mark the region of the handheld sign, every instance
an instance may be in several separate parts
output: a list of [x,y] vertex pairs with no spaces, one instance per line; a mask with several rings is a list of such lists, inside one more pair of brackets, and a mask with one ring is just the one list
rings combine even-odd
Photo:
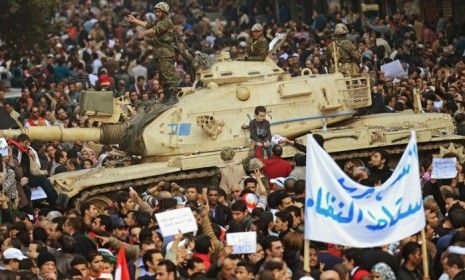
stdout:
[[237,233],[227,233],[226,238],[228,246],[229,245],[233,247],[233,251],[232,254],[243,254],[256,253],[256,241],[257,239],[256,232],[239,232]]
[[196,221],[190,208],[182,208],[178,209],[172,210],[156,214],[155,215],[161,231],[163,237],[169,236],[173,236],[181,231],[181,233],[196,232],[198,228]]
[[39,187],[31,188],[31,201],[42,199],[48,198],[47,197],[47,195],[41,186],[37,186]]
[[8,144],[5,138],[0,138],[0,155],[3,157],[7,157],[8,155]]
[[385,77],[392,78],[396,78],[405,76],[407,74],[403,68],[399,60],[395,60],[395,61],[385,64],[381,65],[380,68],[383,73],[384,73]]
[[456,163],[457,165],[457,160],[454,156],[453,158],[433,158],[433,161],[432,166],[433,164],[432,174],[431,178],[436,179],[447,179],[454,178],[457,174]]

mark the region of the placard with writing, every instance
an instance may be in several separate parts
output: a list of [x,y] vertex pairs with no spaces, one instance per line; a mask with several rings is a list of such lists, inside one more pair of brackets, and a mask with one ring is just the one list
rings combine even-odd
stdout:
[[161,231],[162,237],[168,236],[172,236],[176,234],[180,231],[183,233],[194,232],[198,230],[198,227],[196,221],[190,208],[182,208],[178,209],[172,210],[156,214],[155,215]]
[[256,232],[240,232],[236,233],[228,233],[226,236],[227,244],[233,246],[233,254],[245,254],[254,253],[256,252],[256,248],[257,238]]
[[457,174],[456,163],[457,165],[457,160],[454,156],[453,158],[433,158],[433,162],[432,164],[433,166],[431,178],[436,179],[447,179],[454,178]]

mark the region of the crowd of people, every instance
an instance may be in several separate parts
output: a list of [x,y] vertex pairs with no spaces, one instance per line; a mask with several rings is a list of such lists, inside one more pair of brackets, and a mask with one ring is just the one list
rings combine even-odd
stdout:
[[[133,190],[117,192],[114,204],[102,209],[91,203],[82,203],[79,209],[61,209],[59,195],[48,180],[49,176],[63,172],[103,166],[111,148],[104,146],[101,152],[82,142],[36,142],[23,134],[1,146],[0,183],[1,223],[0,227],[1,265],[0,279],[114,279],[118,250],[124,250],[131,279],[219,279],[223,280],[346,279],[424,279],[419,234],[385,246],[367,249],[349,248],[312,241],[309,254],[311,271],[303,271],[303,211],[305,204],[305,154],[297,153],[291,163],[282,158],[282,145],[293,145],[304,153],[305,147],[289,139],[273,136],[266,119],[266,108],[260,106],[255,109],[256,118],[250,124],[251,139],[256,143],[255,157],[244,163],[236,158],[231,147],[221,150],[220,185],[190,185],[181,187],[174,182],[160,182],[140,194]],[[448,113],[456,119],[458,134],[464,133],[465,115],[465,33],[453,20],[441,17],[432,24],[400,11],[390,16],[368,19],[362,14],[344,9],[325,14],[313,11],[309,24],[293,21],[285,4],[276,12],[271,1],[171,1],[166,14],[172,21],[176,35],[188,48],[211,55],[228,48],[232,59],[250,59],[251,43],[269,41],[279,32],[289,32],[286,41],[271,58],[292,76],[300,75],[302,69],[307,68],[314,74],[325,74],[334,70],[330,48],[335,27],[341,23],[347,27],[341,32],[355,47],[349,59],[358,66],[357,73],[371,76],[373,106],[359,112],[365,114],[402,111],[413,108],[414,93],[420,94],[423,111]],[[63,1],[51,22],[63,27],[61,32],[47,36],[49,51],[18,56],[7,52],[0,45],[0,105],[20,127],[49,126],[72,127],[92,127],[100,125],[80,115],[79,97],[86,90],[109,90],[117,97],[125,97],[136,108],[141,101],[165,102],[165,90],[172,94],[173,87],[192,87],[196,71],[178,51],[172,59],[175,78],[162,74],[158,51],[149,40],[140,40],[140,22],[150,31],[159,14],[153,8],[158,1],[79,1]],[[465,201],[464,168],[458,163],[456,178],[449,180],[431,180],[431,161],[424,161],[420,175],[423,187],[430,279],[465,279]],[[345,170],[355,180],[365,185],[379,185],[392,175],[388,152],[381,150],[374,153],[368,162],[353,164]],[[198,232],[162,237],[154,214],[183,207],[190,207],[198,225]],[[226,233],[257,231],[256,253],[235,255],[225,241]],[[379,66],[397,59],[401,60],[406,73],[401,77],[386,77]],[[5,97],[10,88],[21,88],[21,96],[15,100]],[[32,200],[32,192],[39,186],[43,189],[46,199]],[[209,19],[210,14],[221,14],[221,19]],[[324,139],[314,136],[324,148]]]

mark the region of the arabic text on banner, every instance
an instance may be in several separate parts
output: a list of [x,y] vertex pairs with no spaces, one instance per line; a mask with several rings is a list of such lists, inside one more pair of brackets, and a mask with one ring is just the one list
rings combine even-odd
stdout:
[[306,182],[305,235],[305,239],[363,248],[384,245],[394,242],[420,231],[425,225],[425,221],[419,176],[418,155],[415,133],[413,131],[410,141],[392,176],[382,185],[378,187],[363,186],[354,181],[346,175],[332,159],[316,142],[311,135],[308,136]]

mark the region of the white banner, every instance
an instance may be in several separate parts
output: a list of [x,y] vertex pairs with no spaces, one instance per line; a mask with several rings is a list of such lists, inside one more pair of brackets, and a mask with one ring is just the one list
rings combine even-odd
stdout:
[[410,141],[392,176],[381,187],[370,187],[359,184],[346,175],[325,151],[319,146],[311,135],[308,136],[307,145],[305,229],[305,239],[362,248],[384,245],[394,242],[420,231],[425,225],[425,219],[419,174],[418,155],[415,132],[412,133]]

